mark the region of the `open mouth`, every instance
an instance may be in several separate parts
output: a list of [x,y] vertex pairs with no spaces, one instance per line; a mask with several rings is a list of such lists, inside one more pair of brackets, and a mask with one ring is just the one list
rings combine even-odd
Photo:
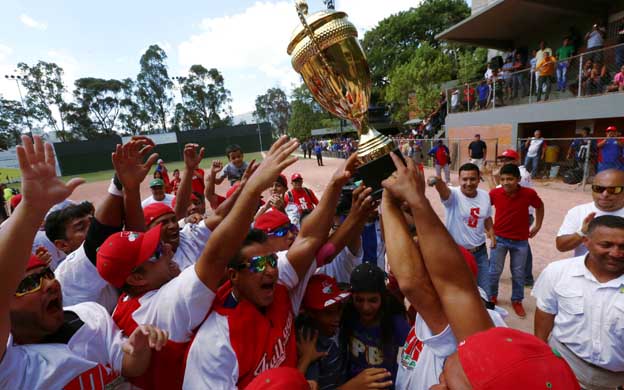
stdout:
[[275,282],[265,282],[267,283],[262,283],[260,287],[263,290],[266,292],[271,292],[273,291],[275,286]]
[[62,306],[60,297],[57,297],[48,302],[46,306],[46,312],[49,313],[54,313],[60,310],[62,310]]

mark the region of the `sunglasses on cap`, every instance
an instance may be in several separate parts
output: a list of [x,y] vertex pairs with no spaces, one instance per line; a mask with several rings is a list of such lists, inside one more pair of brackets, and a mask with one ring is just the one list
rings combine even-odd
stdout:
[[608,194],[620,194],[624,190],[624,186],[615,186],[609,187],[596,185],[592,185],[592,192],[597,193],[602,193],[606,190]]
[[290,225],[282,227],[277,229],[273,232],[267,234],[268,236],[283,237],[289,232],[291,232],[296,235],[299,231],[295,224],[290,224]]
[[247,268],[253,273],[258,273],[263,272],[267,269],[267,264],[273,268],[277,268],[277,260],[278,258],[276,254],[272,254],[264,256],[258,256],[252,257],[249,261],[239,264],[234,268],[241,270]]
[[20,297],[40,290],[43,283],[44,278],[48,280],[54,280],[55,278],[54,272],[48,267],[46,267],[40,272],[29,275],[24,278],[19,284],[16,290],[15,295],[16,297]]

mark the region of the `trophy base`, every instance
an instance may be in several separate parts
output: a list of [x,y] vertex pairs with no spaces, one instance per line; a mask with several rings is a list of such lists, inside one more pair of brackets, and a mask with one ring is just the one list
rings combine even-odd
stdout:
[[[380,199],[383,191],[383,188],[381,182],[391,175],[396,169],[396,168],[389,153],[379,158],[369,162],[357,168],[357,173],[367,187],[371,187],[373,191],[371,195],[375,200]],[[404,162],[404,158],[398,148],[392,151],[399,156]]]

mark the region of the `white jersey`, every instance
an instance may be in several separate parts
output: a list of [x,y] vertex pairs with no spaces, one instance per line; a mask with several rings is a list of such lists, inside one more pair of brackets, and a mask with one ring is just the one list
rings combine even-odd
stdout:
[[142,201],[141,205],[143,209],[144,208],[151,204],[156,203],[161,203],[165,204],[170,207],[172,207],[172,202],[174,198],[174,196],[170,194],[165,194],[165,198],[163,200],[159,201],[155,200],[152,195]]
[[40,230],[36,233],[32,248],[32,254],[35,254],[39,247],[44,247],[48,252],[51,256],[49,267],[54,271],[58,266],[67,256],[64,252],[57,248],[47,236],[44,230]]
[[[439,383],[439,376],[443,369],[445,360],[457,350],[457,341],[449,325],[439,334],[433,334],[421,316],[417,314],[415,324],[408,335],[399,362],[395,386],[395,390],[428,390],[432,386]],[[499,313],[493,310],[487,310],[495,326],[500,327],[507,327]]]
[[63,303],[67,305],[73,305],[84,302],[96,302],[103,306],[111,313],[115,307],[120,293],[100,276],[95,266],[86,255],[83,244],[80,248],[68,255],[55,271],[55,275],[62,287]]
[[361,247],[361,245],[357,254],[352,253],[347,246],[329,263],[317,268],[315,274],[324,274],[332,277],[339,283],[349,283],[351,274],[355,267],[362,263],[363,252]]
[[477,195],[473,198],[464,195],[458,187],[451,187],[448,199],[442,202],[446,211],[446,226],[456,243],[466,248],[471,249],[478,247],[485,243],[486,238],[484,225],[484,221],[492,216],[492,208],[489,195],[486,191],[477,188]]
[[15,345],[10,334],[6,351],[0,362],[0,389],[77,389],[104,390],[106,385],[124,381],[120,376],[123,356],[122,347],[125,340],[121,332],[103,307],[94,303],[84,303],[64,308],[67,317],[68,311],[77,314],[67,326],[74,329],[63,337],[68,339],[53,343]]
[[196,224],[186,224],[182,230],[180,230],[180,238],[178,247],[175,252],[173,259],[179,266],[181,270],[183,270],[196,263],[204,248],[212,232],[206,225],[204,220],[203,220]]
[[[596,213],[596,217],[607,215],[612,215],[622,217],[624,217],[624,208],[611,212],[600,211],[595,205],[593,201],[585,204],[579,205],[574,207],[568,211],[558,232],[557,237],[565,235],[573,234],[581,229],[584,219],[591,213]],[[586,254],[588,251],[584,244],[581,244],[574,249],[574,257],[582,256]]]
[[[239,380],[239,366],[238,359],[230,338],[231,337],[228,318],[216,311],[212,311],[206,320],[200,327],[190,347],[187,359],[187,364],[185,372],[183,389],[189,390],[202,389],[227,390],[237,389],[237,384]],[[289,290],[290,303],[293,315],[298,313],[309,279],[316,269],[316,262],[312,264],[304,279],[300,281],[296,272],[288,260],[285,251],[278,254],[279,283]],[[250,323],[249,331],[254,332],[254,325]],[[266,336],[258,334],[259,338]],[[285,306],[284,310],[289,310]]]

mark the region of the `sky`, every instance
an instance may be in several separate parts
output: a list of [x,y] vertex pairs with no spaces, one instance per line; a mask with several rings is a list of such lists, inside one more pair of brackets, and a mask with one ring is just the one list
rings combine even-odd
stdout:
[[[33,64],[40,60],[55,62],[65,69],[64,81],[71,92],[75,79],[86,76],[119,79],[136,76],[139,70],[139,59],[148,46],[157,43],[167,52],[169,76],[184,76],[192,64],[201,64],[207,68],[215,67],[223,73],[226,87],[231,91],[233,113],[239,115],[253,111],[256,97],[272,87],[279,87],[289,92],[300,82],[299,76],[292,68],[286,51],[292,32],[299,24],[293,0],[178,0],[174,2],[165,0],[110,0],[102,2],[67,0],[2,0],[0,16],[0,94],[9,99],[19,99],[16,82],[4,79],[4,74],[13,74],[18,62]],[[362,34],[387,16],[417,6],[420,0],[336,0],[336,9],[345,11]],[[308,0],[310,12],[324,9],[322,0]]]

